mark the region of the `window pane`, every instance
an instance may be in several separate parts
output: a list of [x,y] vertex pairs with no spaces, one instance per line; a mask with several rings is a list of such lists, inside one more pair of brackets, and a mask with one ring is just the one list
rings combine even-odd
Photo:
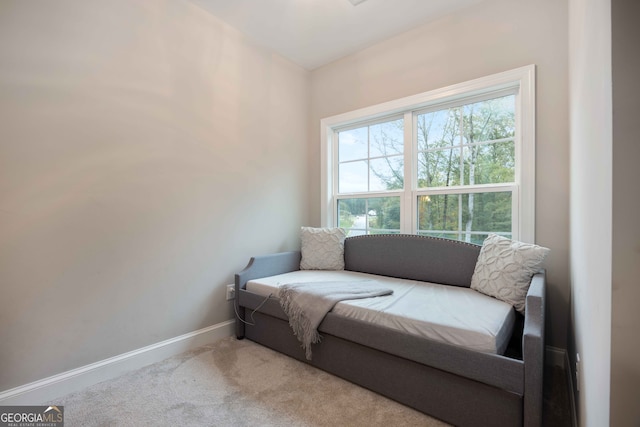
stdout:
[[343,199],[338,201],[338,226],[345,229],[347,231],[347,235],[350,236],[366,234],[366,211],[366,199]]
[[463,218],[463,226],[466,231],[482,232],[505,233],[511,233],[512,227],[512,192],[491,192],[489,193],[484,193],[466,194],[462,196]]
[[338,226],[344,228],[347,232],[347,236],[367,234],[399,233],[400,227],[400,197],[383,197],[381,198],[374,198],[342,199],[338,201]]
[[463,117],[464,129],[463,133],[469,143],[496,140],[506,138],[513,138],[515,134],[515,95],[508,96],[484,101],[471,104],[464,106],[464,113]]
[[368,127],[364,127],[340,132],[338,133],[339,161],[341,162],[360,159],[366,159],[368,156]]
[[338,132],[338,153],[339,157],[338,176],[338,193],[345,193],[394,190],[403,189],[404,183],[404,118],[398,119],[346,131]]
[[460,118],[460,108],[451,108],[418,115],[417,118],[417,132],[418,150],[423,151],[436,148],[448,147],[460,144],[460,132],[459,128]]
[[404,120],[402,119],[395,120],[374,125],[369,127],[370,149],[370,157],[376,157],[402,154],[404,150]]
[[339,178],[338,185],[340,193],[359,192],[366,192],[368,189],[368,166],[367,161],[358,161],[354,162],[344,163],[339,165]]
[[[418,169],[418,188],[443,187],[461,184],[460,169],[460,149],[447,147],[463,147],[464,165],[462,184],[467,185],[513,182],[515,178],[515,151],[513,138],[515,134],[515,95],[502,97],[469,104],[460,107],[452,108],[417,115]],[[495,141],[487,144],[477,143]]]
[[459,203],[460,195],[454,194],[439,195],[418,196],[418,229],[421,231],[433,231],[437,232],[448,231],[459,231]]
[[388,157],[377,159],[373,159],[369,161],[370,169],[370,191],[380,191],[402,189],[403,185],[404,160],[402,156],[397,156],[393,157]]
[[400,197],[385,197],[383,198],[374,198],[368,199],[369,234],[380,234],[400,231]]
[[486,193],[473,193],[458,195],[431,195],[418,197],[418,234],[452,239],[481,244],[489,232],[511,237],[512,223],[512,192],[488,192]]
[[469,185],[495,183],[514,182],[515,178],[515,149],[513,140],[506,141],[487,144],[468,146],[464,148],[464,184]]
[[418,188],[437,187],[443,187],[459,185],[460,181],[460,148],[445,149],[428,152],[424,152],[418,153]]

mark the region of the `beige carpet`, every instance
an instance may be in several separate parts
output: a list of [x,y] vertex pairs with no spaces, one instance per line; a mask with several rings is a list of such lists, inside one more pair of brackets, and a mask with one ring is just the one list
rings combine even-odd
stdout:
[[205,346],[63,397],[49,404],[64,405],[66,426],[346,426],[445,426],[448,425],[376,394],[247,340],[240,341],[230,337],[209,346]]

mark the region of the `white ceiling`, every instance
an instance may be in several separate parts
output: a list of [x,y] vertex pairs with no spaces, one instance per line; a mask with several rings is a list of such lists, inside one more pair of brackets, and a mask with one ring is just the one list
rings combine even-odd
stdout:
[[195,3],[245,34],[254,41],[273,50],[305,68],[311,70],[388,38],[406,31],[458,9],[477,3],[483,0],[367,0],[354,6],[351,0],[191,0]]

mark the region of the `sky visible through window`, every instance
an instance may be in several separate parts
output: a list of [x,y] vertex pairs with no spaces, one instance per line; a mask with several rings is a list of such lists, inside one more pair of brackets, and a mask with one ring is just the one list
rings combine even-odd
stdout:
[[339,132],[339,193],[351,193],[373,191],[385,191],[397,186],[403,182],[404,158],[404,123],[402,118],[390,121]]

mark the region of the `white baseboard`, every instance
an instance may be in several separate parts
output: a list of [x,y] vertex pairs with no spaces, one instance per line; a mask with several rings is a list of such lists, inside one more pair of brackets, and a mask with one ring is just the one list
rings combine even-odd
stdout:
[[235,320],[230,320],[135,350],[53,376],[5,391],[0,392],[0,405],[35,405],[52,401],[57,398],[103,381],[114,378],[129,371],[137,369],[181,353],[219,340],[232,335],[234,330]]

